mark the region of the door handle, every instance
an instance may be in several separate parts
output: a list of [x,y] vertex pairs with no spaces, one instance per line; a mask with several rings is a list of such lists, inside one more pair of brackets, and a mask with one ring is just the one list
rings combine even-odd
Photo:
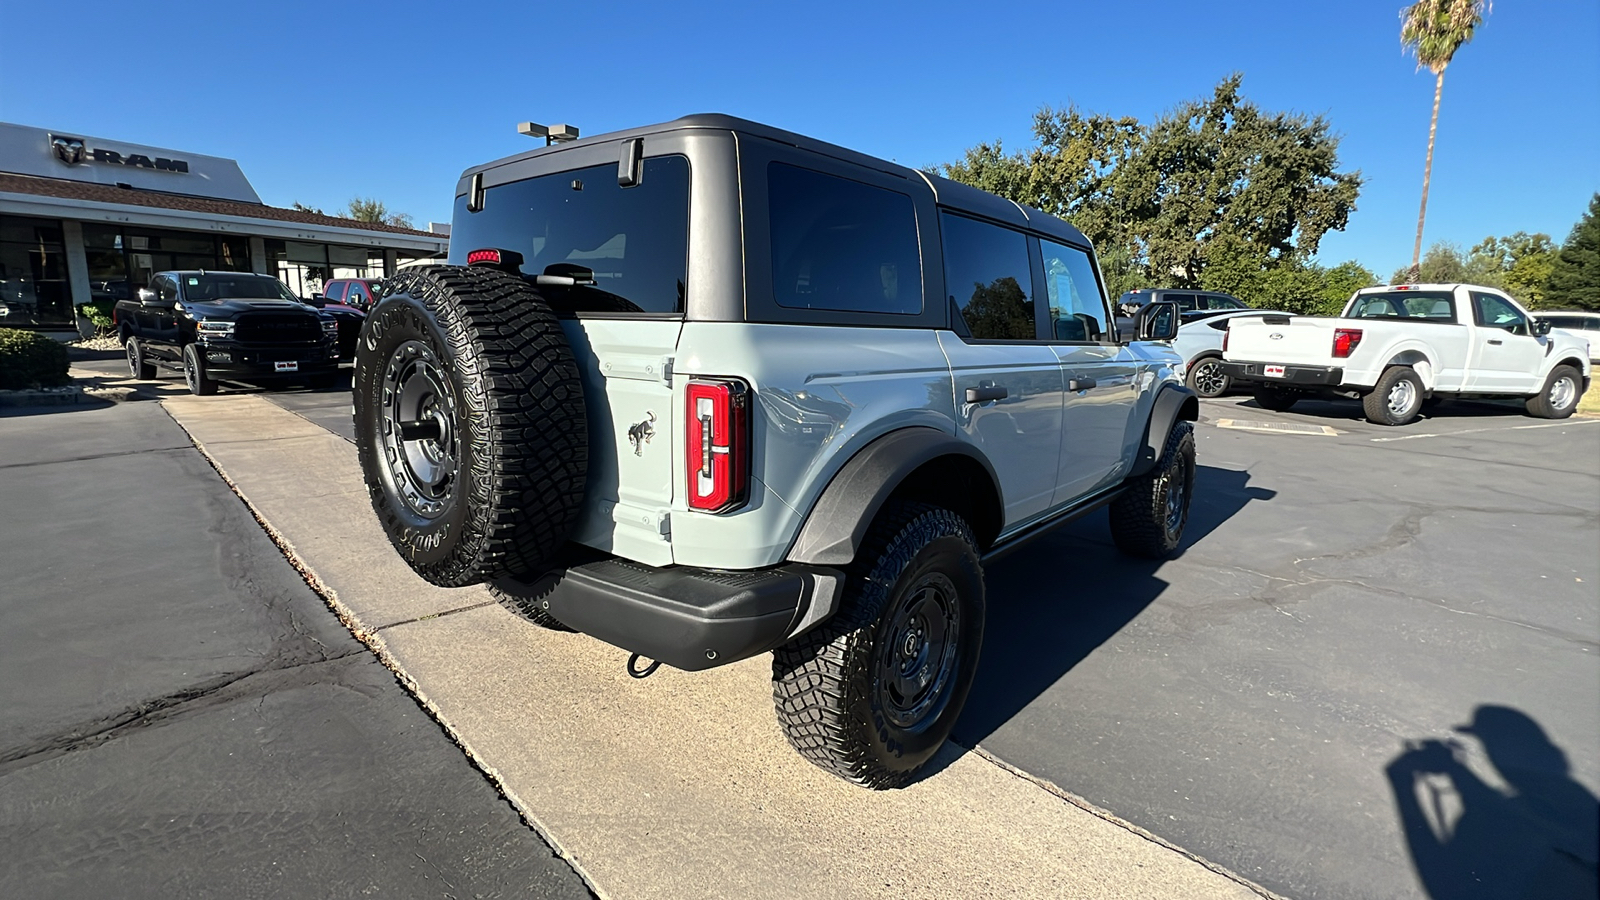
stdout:
[[1095,388],[1098,385],[1096,379],[1089,377],[1076,377],[1069,380],[1068,385],[1069,391],[1075,392],[1084,391]]
[[973,404],[1003,399],[1009,395],[1006,388],[1002,386],[990,386],[978,388],[968,388],[965,393],[966,403]]
[[1502,345],[1503,341],[1499,339],[1491,339],[1486,342],[1491,345]]

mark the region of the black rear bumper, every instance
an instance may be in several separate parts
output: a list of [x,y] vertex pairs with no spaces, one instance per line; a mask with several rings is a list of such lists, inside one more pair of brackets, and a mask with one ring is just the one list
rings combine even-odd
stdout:
[[1342,367],[1282,365],[1284,372],[1282,376],[1269,376],[1265,374],[1265,368],[1273,363],[1223,361],[1220,365],[1223,372],[1234,381],[1251,384],[1280,385],[1292,387],[1336,387],[1342,383],[1344,372]]
[[702,670],[741,660],[774,648],[835,612],[843,577],[837,570],[793,563],[769,570],[721,571],[675,566],[656,569],[613,558],[565,569],[546,598],[550,614],[569,627],[627,650],[684,670]]

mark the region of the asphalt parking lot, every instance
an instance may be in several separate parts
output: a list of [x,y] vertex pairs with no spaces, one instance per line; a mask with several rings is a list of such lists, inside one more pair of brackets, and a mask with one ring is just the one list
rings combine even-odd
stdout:
[[[757,660],[698,675],[669,672],[630,685],[618,652],[585,638],[526,627],[473,593],[440,592],[382,569],[393,558],[355,501],[336,516],[292,500],[290,486],[251,478],[259,462],[287,452],[338,476],[315,492],[330,501],[359,500],[347,474],[348,394],[291,392],[237,398],[273,404],[303,424],[250,445],[222,399],[182,405],[179,422],[219,440],[215,455],[308,566],[362,613],[384,645],[518,805],[616,897],[671,890],[730,896],[837,882],[842,868],[929,864],[914,852],[895,855],[865,823],[874,815],[951,816],[940,803],[1007,791],[973,764],[993,758],[1275,893],[1308,898],[1503,896],[1510,886],[1535,886],[1533,896],[1592,896],[1600,748],[1600,420],[1536,421],[1507,406],[1449,403],[1404,429],[1365,424],[1356,403],[1306,403],[1280,415],[1235,398],[1203,403],[1196,505],[1183,555],[1160,566],[1126,560],[1112,549],[1101,516],[1083,520],[990,568],[991,616],[982,671],[957,734],[961,743],[928,779],[897,797],[844,789],[792,763],[760,694],[766,674]],[[884,881],[906,896],[927,896],[932,885],[1046,896],[1038,881],[993,883],[1002,852],[982,838],[968,838],[980,851],[941,863],[950,870],[928,881],[897,872]],[[1065,829],[1023,858],[1056,864],[1090,854],[1093,836]],[[743,858],[748,868],[788,866],[789,881],[742,880],[707,887],[719,864]],[[1032,798],[976,807],[981,819],[1024,829],[1010,818]],[[821,852],[840,832],[859,853],[844,860]],[[1169,881],[1129,896],[1176,896]],[[639,872],[671,857],[673,872]]]

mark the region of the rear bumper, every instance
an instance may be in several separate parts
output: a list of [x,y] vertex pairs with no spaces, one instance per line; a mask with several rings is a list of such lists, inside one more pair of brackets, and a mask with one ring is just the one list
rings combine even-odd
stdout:
[[684,670],[702,670],[741,660],[774,648],[832,615],[837,608],[844,575],[835,569],[797,564],[752,571],[721,571],[679,566],[652,568],[617,559],[608,559],[565,569],[545,599],[550,613],[565,625],[627,650]]
[[1343,367],[1326,367],[1282,364],[1283,375],[1266,375],[1266,367],[1280,365],[1271,363],[1223,361],[1221,365],[1223,372],[1236,382],[1255,384],[1282,385],[1294,387],[1336,387],[1343,383],[1344,371]]

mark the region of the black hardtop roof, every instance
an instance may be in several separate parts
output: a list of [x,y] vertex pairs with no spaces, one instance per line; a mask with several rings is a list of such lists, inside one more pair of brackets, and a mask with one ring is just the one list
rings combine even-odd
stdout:
[[[781,143],[928,185],[939,204],[1016,226],[1030,229],[1086,246],[1090,243],[1077,228],[1057,217],[967,185],[806,136],[726,114],[702,113],[682,117],[668,122],[584,137],[570,143],[592,143],[616,141],[679,130],[702,129],[737,132]],[[469,179],[473,174],[517,162],[559,152],[568,144],[557,143],[527,151],[469,168],[463,172],[462,179]]]
[[191,275],[220,275],[270,278],[277,280],[274,276],[268,274],[233,270],[219,269],[206,270],[202,269],[192,270],[163,270],[152,275]]

